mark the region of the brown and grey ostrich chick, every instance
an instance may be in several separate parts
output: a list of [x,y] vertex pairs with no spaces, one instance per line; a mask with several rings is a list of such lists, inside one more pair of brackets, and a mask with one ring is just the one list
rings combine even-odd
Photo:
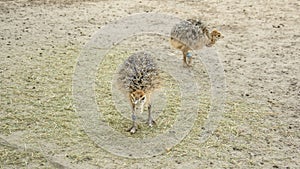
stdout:
[[136,114],[137,108],[140,107],[141,114],[143,111],[144,105],[148,105],[148,118],[147,123],[151,128],[155,122],[154,121],[151,114],[151,104],[150,97],[153,91],[160,86],[160,73],[159,69],[157,65],[154,61],[152,56],[148,53],[143,52],[139,52],[132,55],[124,62],[119,71],[119,75],[118,80],[121,86],[125,90],[129,97],[132,109],[132,117],[133,125],[128,131],[133,134],[137,131]]
[[[189,50],[197,50],[201,49],[205,46],[209,47],[213,46],[216,42],[218,40],[222,38],[224,38],[223,37],[219,31],[215,30],[211,31],[210,33],[207,27],[201,20],[189,19],[187,20],[182,21],[174,26],[171,31],[171,37],[170,42],[173,47],[182,51],[183,55],[183,61],[185,65],[191,66],[192,55],[189,52]],[[187,62],[187,58],[189,59],[188,64]]]

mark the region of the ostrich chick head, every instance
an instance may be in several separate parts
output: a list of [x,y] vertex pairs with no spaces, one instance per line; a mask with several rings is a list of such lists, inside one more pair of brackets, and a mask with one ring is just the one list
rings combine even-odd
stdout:
[[217,40],[225,38],[224,37],[219,31],[215,30],[214,30],[210,33],[210,39],[208,40],[210,40],[208,44],[206,45],[209,47],[213,46],[216,42]]
[[130,99],[132,103],[133,104],[135,105],[140,104],[144,104],[146,101],[146,95],[144,91],[142,90],[137,90],[135,91],[130,93]]

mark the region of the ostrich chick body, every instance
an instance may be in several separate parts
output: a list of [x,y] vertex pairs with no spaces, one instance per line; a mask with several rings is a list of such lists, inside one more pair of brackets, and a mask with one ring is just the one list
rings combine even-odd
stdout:
[[127,93],[130,100],[131,105],[132,109],[132,119],[133,123],[132,127],[128,131],[133,134],[137,131],[136,115],[137,107],[140,106],[140,111],[143,113],[144,105],[148,105],[148,124],[151,128],[154,123],[155,123],[151,115],[151,106],[150,97],[152,92],[159,87],[160,81],[159,74],[159,70],[157,65],[154,61],[152,57],[149,53],[141,52],[131,55],[123,64],[119,72],[119,76],[118,80]]
[[[174,26],[171,31],[171,38],[170,42],[173,47],[182,51],[183,55],[183,60],[184,64],[189,65],[190,67],[192,58],[190,53],[188,51],[194,49],[192,50],[197,50],[201,49],[205,46],[209,47],[213,46],[216,42],[218,40],[224,37],[216,30],[211,31],[210,33],[206,25],[201,21],[199,20],[189,19],[187,20],[182,21]],[[187,59],[185,58],[189,58],[189,63],[187,63]]]

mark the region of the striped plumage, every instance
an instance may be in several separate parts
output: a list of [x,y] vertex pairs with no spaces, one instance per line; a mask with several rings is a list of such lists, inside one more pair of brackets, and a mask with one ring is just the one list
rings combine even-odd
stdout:
[[172,28],[171,33],[171,39],[177,40],[184,43],[187,47],[188,46],[193,49],[197,49],[202,47],[203,46],[206,39],[209,35],[209,33],[204,23],[199,20],[194,20],[188,19],[190,20],[185,20],[177,24]]
[[132,55],[124,62],[119,72],[119,79],[121,83],[122,83],[125,90],[129,92],[133,92],[137,90],[142,90],[146,93],[152,92],[154,89],[158,87],[160,82],[159,79],[159,70],[156,63],[153,60],[153,59],[149,53],[141,52]]

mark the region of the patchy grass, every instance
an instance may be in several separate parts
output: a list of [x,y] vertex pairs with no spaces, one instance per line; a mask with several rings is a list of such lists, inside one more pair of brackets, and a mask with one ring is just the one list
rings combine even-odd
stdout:
[[[74,53],[69,58],[64,58],[60,64],[54,63],[58,59],[53,56],[46,57],[51,60],[40,64],[51,64],[46,68],[29,72],[36,76],[36,80],[31,81],[24,83],[21,78],[18,87],[23,89],[27,86],[35,86],[35,89],[17,90],[17,87],[12,87],[16,92],[8,92],[4,95],[12,100],[0,106],[7,112],[2,114],[0,119],[1,131],[2,135],[8,136],[18,131],[23,131],[27,134],[19,139],[19,142],[23,142],[34,147],[40,144],[48,143],[56,146],[51,147],[46,144],[42,150],[49,154],[61,154],[65,160],[77,165],[86,163],[100,167],[115,160],[116,164],[111,166],[119,165],[129,169],[131,165],[142,163],[148,160],[144,159],[139,160],[131,159],[126,159],[114,156],[95,145],[91,139],[85,134],[80,125],[80,121],[72,105],[71,88],[72,66],[75,62]],[[268,113],[258,109],[255,105],[252,105],[241,102],[231,102],[226,104],[226,109],[223,118],[215,132],[205,144],[200,145],[198,141],[201,129],[206,119],[210,107],[209,86],[209,81],[208,77],[205,73],[204,67],[198,66],[205,75],[200,75],[198,80],[200,87],[198,92],[200,97],[198,116],[193,128],[187,137],[180,143],[161,156],[151,159],[161,161],[158,166],[164,167],[182,163],[187,160],[199,160],[203,162],[203,165],[218,166],[218,161],[226,161],[223,166],[231,166],[246,165],[258,166],[262,165],[253,162],[254,156],[263,152],[255,150],[254,140],[257,138],[264,140],[262,133],[266,127],[264,120]],[[115,108],[111,90],[113,78],[119,65],[131,53],[122,51],[115,50],[113,53],[109,53],[108,57],[99,65],[100,68],[97,75],[96,90],[97,102],[108,124],[116,130],[129,137],[141,138],[154,136],[165,131],[172,126],[178,112],[180,99],[179,87],[174,79],[166,73],[162,73],[163,81],[163,87],[165,90],[167,102],[165,107],[158,120],[158,125],[153,128],[148,128],[145,124],[140,124],[141,128],[135,135],[131,135],[125,131],[131,124],[130,120],[122,116]],[[45,160],[49,161],[49,159],[37,151],[23,151],[5,147],[0,149],[1,159],[1,163],[10,166],[26,167],[26,163],[41,164],[45,164]],[[267,142],[261,142],[261,147],[267,146]],[[54,69],[62,64],[64,68]],[[70,63],[66,62],[67,59],[74,60]],[[27,75],[26,71],[21,76]],[[167,159],[173,159],[168,161],[163,161]],[[253,155],[253,159],[248,157]],[[174,159],[178,162],[173,163]]]

